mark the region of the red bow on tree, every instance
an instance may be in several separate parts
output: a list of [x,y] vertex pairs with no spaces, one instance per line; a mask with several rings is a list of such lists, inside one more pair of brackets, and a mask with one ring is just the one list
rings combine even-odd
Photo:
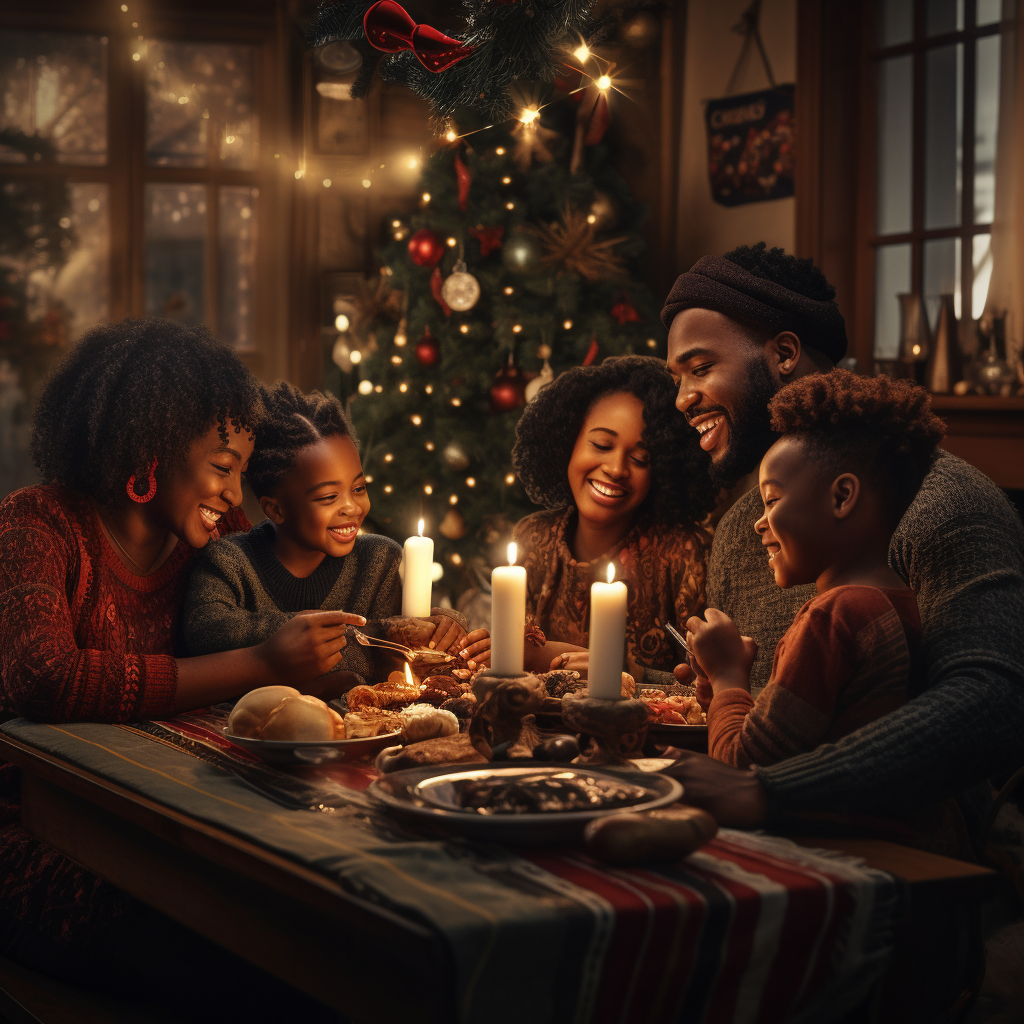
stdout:
[[624,296],[610,309],[610,315],[618,321],[620,325],[624,325],[630,322],[640,322],[642,318],[630,301],[628,297]]
[[502,247],[504,227],[500,225],[486,227],[478,226],[468,228],[468,233],[479,241],[481,257],[486,257],[496,250]]
[[364,30],[368,41],[375,48],[391,54],[411,49],[419,62],[429,71],[438,73],[447,69],[470,54],[474,48],[458,40],[449,37],[428,25],[417,24],[401,5],[393,0],[380,0],[368,9],[364,17]]

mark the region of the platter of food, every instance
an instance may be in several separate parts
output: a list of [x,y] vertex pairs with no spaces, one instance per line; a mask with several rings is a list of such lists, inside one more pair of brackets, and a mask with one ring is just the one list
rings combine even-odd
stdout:
[[524,844],[558,844],[578,841],[587,823],[605,815],[653,810],[680,800],[683,787],[672,777],[656,773],[563,764],[530,762],[521,764],[433,766],[409,769],[385,775],[371,783],[368,792],[375,801],[408,820],[479,840]]

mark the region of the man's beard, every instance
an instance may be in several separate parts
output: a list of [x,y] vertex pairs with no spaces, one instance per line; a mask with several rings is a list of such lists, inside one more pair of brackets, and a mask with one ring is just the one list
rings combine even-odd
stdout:
[[712,480],[719,488],[731,489],[744,476],[754,470],[778,436],[771,428],[768,404],[781,386],[772,375],[764,358],[759,356],[748,362],[745,386],[730,418],[728,448],[720,460],[713,462],[710,473]]

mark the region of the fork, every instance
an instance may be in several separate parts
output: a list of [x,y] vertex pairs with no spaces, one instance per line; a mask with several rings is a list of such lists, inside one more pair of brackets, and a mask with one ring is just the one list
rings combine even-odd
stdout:
[[353,628],[351,632],[357,643],[363,646],[379,647],[389,649],[400,654],[411,663],[415,661],[428,662],[432,661],[447,662],[453,661],[457,658],[449,653],[430,649],[413,649],[395,642],[369,636]]
[[670,623],[666,622],[665,627],[666,631],[677,641],[685,652],[692,657],[694,652],[690,649],[681,633]]

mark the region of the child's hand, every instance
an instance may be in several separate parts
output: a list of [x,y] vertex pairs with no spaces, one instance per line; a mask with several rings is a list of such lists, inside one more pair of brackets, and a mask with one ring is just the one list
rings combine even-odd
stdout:
[[257,657],[273,681],[289,685],[305,683],[331,671],[341,658],[341,652],[346,645],[345,629],[347,625],[364,626],[366,621],[363,616],[341,611],[310,611],[298,613],[265,641],[254,648]]
[[751,638],[742,636],[729,616],[716,609],[708,608],[703,619],[695,615],[687,621],[687,642],[694,654],[694,669],[705,674],[715,693],[730,687],[738,687],[749,690],[749,675],[751,666],[757,651],[757,644]]
[[589,650],[581,650],[579,651],[565,652],[556,656],[550,663],[549,671],[563,670],[578,671],[584,679],[588,676],[589,668]]
[[466,633],[462,639],[462,648],[459,652],[460,656],[465,659],[470,669],[489,666],[491,658],[491,638],[488,630],[482,628]]

